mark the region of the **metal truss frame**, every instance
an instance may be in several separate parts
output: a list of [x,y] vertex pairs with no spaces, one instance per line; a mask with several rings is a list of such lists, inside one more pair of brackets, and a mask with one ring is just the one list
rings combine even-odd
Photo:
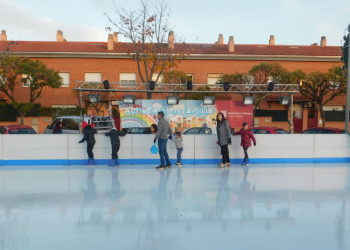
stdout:
[[170,83],[161,83],[155,84],[155,90],[150,90],[147,83],[124,83],[110,82],[110,89],[105,89],[102,82],[76,81],[75,80],[76,86],[73,90],[80,92],[104,92],[145,93],[149,92],[154,93],[173,93],[177,94],[186,93],[199,93],[222,94],[271,94],[275,93],[282,94],[288,94],[292,95],[300,92],[298,84],[275,84],[273,90],[269,91],[268,88],[268,84],[230,84],[229,89],[225,92],[223,84],[216,84],[212,85],[204,84],[193,84],[192,90],[188,90],[186,84]]

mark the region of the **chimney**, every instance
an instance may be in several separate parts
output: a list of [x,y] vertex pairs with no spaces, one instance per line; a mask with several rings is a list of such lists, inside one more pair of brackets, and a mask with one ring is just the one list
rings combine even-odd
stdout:
[[218,45],[223,45],[224,43],[224,41],[223,34],[219,34]]
[[57,30],[57,37],[56,35],[57,39],[57,42],[63,42],[64,40],[63,36],[63,32],[61,30]]
[[109,34],[108,37],[107,46],[107,50],[109,51],[113,51],[114,47],[114,41],[113,34]]
[[320,46],[327,46],[326,36],[322,36],[321,39]]
[[116,44],[118,41],[118,34],[119,33],[115,32],[113,34],[113,40]]
[[0,41],[7,41],[7,39],[6,30],[1,30],[1,37]]
[[168,41],[168,48],[170,49],[174,49],[174,32],[172,31],[169,32]]
[[275,40],[274,35],[270,35],[269,45],[275,45]]
[[229,38],[228,48],[229,52],[234,52],[234,38],[235,37],[231,36]]

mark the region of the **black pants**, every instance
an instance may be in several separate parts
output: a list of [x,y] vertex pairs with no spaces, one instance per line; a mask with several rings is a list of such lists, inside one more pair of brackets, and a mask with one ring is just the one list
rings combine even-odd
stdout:
[[113,160],[118,159],[118,152],[120,148],[120,145],[118,144],[112,144],[112,158]]
[[230,159],[229,154],[228,145],[225,145],[221,146],[222,162],[222,163],[226,164],[224,163],[230,163]]
[[244,154],[244,161],[245,161],[249,158],[248,153],[249,152],[247,152],[249,147],[245,146],[243,146]]
[[87,151],[88,157],[89,159],[94,158],[93,150],[95,143],[87,143]]

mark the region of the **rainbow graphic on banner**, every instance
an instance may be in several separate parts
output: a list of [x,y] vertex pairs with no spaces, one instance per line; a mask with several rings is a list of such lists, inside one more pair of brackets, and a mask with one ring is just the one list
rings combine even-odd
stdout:
[[157,123],[155,119],[150,115],[141,114],[133,115],[127,115],[125,114],[126,110],[126,108],[122,108],[121,110],[120,108],[120,117],[122,117],[121,122],[122,122],[122,126],[123,128],[140,127],[149,127],[153,124],[155,124]]

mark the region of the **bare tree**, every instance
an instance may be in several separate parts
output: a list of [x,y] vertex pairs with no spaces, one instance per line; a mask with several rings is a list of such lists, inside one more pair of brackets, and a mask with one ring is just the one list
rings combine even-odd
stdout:
[[[113,27],[107,27],[106,29],[111,31],[116,29],[116,32],[128,40],[132,44],[134,51],[134,57],[136,61],[139,75],[143,83],[149,83],[153,80],[153,76],[156,72],[158,74],[155,80],[157,83],[164,70],[175,68],[181,54],[179,53],[175,53],[172,26],[169,21],[170,11],[168,4],[164,1],[156,1],[153,6],[148,0],[141,0],[139,8],[132,10],[121,9],[117,7],[115,3],[115,17],[106,13],[106,17]],[[151,100],[151,93],[148,93],[147,98]],[[168,33],[171,38],[168,44]]]

